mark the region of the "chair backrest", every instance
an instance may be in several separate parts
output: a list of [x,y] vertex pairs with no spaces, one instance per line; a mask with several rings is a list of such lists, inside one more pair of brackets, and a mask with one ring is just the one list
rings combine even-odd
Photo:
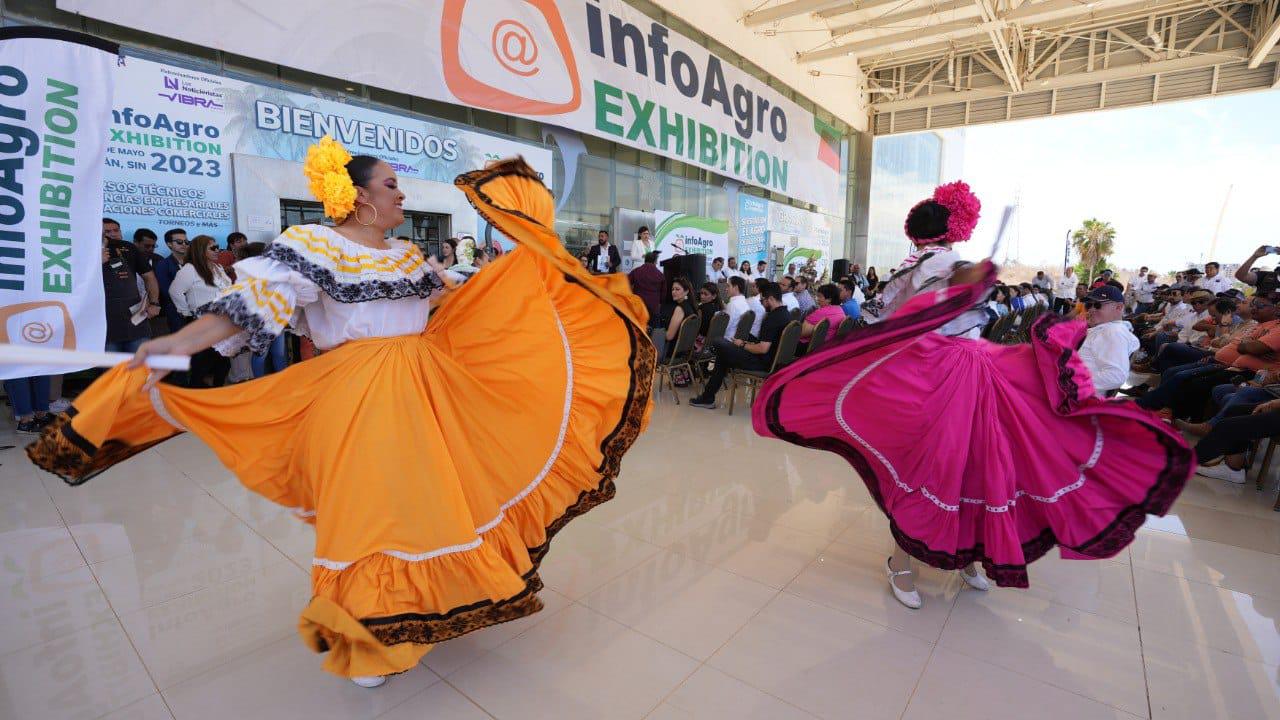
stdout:
[[741,315],[736,329],[734,339],[741,340],[746,340],[748,339],[755,320],[755,312],[751,310],[747,310]]
[[676,364],[687,362],[693,351],[700,325],[700,318],[695,312],[684,319],[678,331],[675,347],[672,352],[670,362]]
[[796,352],[801,334],[801,322],[793,320],[784,329],[778,341],[778,348],[771,368],[770,373],[791,363],[796,358]]
[[790,316],[793,321],[798,321],[802,319],[803,315],[802,311],[798,308],[794,308],[790,310]]
[[814,329],[809,341],[808,352],[811,353],[818,351],[826,342],[829,329],[829,319],[824,319],[815,325]]
[[718,281],[717,284],[718,294],[722,304],[727,304],[729,299],[728,294],[728,284],[724,281]]
[[836,338],[842,338],[854,329],[855,323],[854,319],[851,317],[845,317],[838,326],[836,333]]
[[729,319],[728,313],[724,311],[718,311],[713,316],[709,325],[708,331],[704,339],[703,347],[709,351],[712,343],[716,340],[723,339],[727,330]]

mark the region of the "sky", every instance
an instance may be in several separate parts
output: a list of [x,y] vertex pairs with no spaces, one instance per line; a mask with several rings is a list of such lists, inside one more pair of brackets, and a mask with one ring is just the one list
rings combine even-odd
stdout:
[[[1260,244],[1280,244],[1280,225],[1272,215],[1280,206],[1277,183],[1280,176],[1280,91],[1268,91],[1141,107],[965,128],[961,177],[970,183],[984,203],[983,217],[964,255],[978,257],[990,251],[1003,209],[1021,192],[1021,204],[1005,238],[1013,258],[1027,264],[1061,264],[1066,234],[1090,217],[1111,222],[1117,231],[1112,265],[1119,268],[1151,267],[1166,272],[1215,259],[1224,264],[1243,262]],[[1229,186],[1231,193],[1213,258],[1208,253]],[[1259,263],[1269,267],[1275,260]]]

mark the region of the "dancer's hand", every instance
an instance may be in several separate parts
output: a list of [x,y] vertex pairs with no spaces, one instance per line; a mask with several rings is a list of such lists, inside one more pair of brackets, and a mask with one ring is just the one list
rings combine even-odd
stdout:
[[[145,365],[146,358],[151,355],[188,354],[183,347],[184,343],[181,342],[177,335],[168,335],[142,343],[137,350],[133,358],[128,364],[128,368],[137,368]],[[142,392],[148,392],[160,382],[170,371],[153,368],[142,388]]]
[[984,261],[966,266],[958,270],[952,275],[950,285],[962,285],[975,284],[982,281],[989,272],[993,270],[994,266],[988,259]]

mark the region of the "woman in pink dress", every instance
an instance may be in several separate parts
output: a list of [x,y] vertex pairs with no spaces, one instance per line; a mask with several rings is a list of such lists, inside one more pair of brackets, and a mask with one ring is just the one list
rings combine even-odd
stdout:
[[[1111,558],[1129,544],[1148,514],[1165,514],[1196,465],[1182,436],[1130,401],[1097,399],[1088,371],[1075,352],[1087,330],[1084,323],[1047,314],[1032,327],[1030,344],[1004,346],[964,337],[996,278],[992,263],[960,264],[949,244],[969,239],[981,207],[963,183],[940,187],[933,197],[915,206],[907,220],[907,233],[921,248],[888,282],[884,304],[873,324],[853,332],[769,377],[752,410],[757,433],[840,454],[852,464],[887,517],[898,548],[886,565],[893,596],[909,608],[921,607],[910,567],[910,556],[940,569],[964,569],[980,562],[989,578],[1003,586],[1027,587],[1027,565],[1058,545],[1064,559]],[[969,585],[985,590],[986,580],[973,570],[962,574]]]

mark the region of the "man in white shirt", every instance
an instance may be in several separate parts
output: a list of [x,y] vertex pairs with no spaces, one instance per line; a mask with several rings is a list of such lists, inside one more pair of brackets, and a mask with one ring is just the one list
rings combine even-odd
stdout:
[[1220,274],[1220,265],[1216,262],[1210,262],[1205,264],[1205,270],[1204,277],[1197,281],[1197,287],[1201,288],[1208,291],[1215,296],[1231,289],[1232,285],[1229,279]]
[[727,338],[734,338],[741,316],[751,308],[745,295],[746,289],[746,281],[740,277],[729,278],[727,292],[729,300],[725,307],[729,319],[725,334]]
[[1112,286],[1102,286],[1090,292],[1085,298],[1086,316],[1089,327],[1086,337],[1079,350],[1079,355],[1091,374],[1096,394],[1103,396],[1123,386],[1128,379],[1130,370],[1130,356],[1139,348],[1139,342],[1123,320],[1124,306],[1123,292]]
[[788,275],[782,278],[780,285],[782,292],[782,300],[783,304],[789,311],[794,310],[798,310],[800,307],[799,301],[795,294],[795,282],[793,277]]
[[1053,281],[1042,271],[1038,271],[1032,282],[1033,287],[1037,288],[1042,294],[1049,295],[1053,289]]
[[1168,302],[1163,314],[1155,323],[1155,327],[1142,336],[1142,346],[1149,356],[1154,357],[1162,345],[1175,340],[1178,326],[1184,315],[1191,312],[1191,307],[1183,301],[1182,291],[1171,287],[1168,291]]
[[[1178,342],[1186,344],[1193,344],[1207,335],[1204,329],[1211,323],[1209,308],[1216,297],[1206,290],[1198,289],[1186,295],[1186,302],[1191,306],[1192,311],[1184,314],[1177,323],[1178,331]],[[1197,326],[1201,326],[1202,330],[1196,330]]]
[[726,273],[727,277],[744,277],[738,270],[735,257],[730,256],[727,261]]
[[709,279],[712,282],[718,283],[727,282],[729,275],[724,266],[724,259],[720,257],[715,257],[712,262],[712,270]]
[[1142,314],[1150,313],[1155,309],[1156,305],[1155,293],[1159,286],[1157,273],[1151,272],[1140,278],[1133,284],[1134,299],[1136,303],[1135,312]]
[[1074,267],[1067,267],[1063,276],[1055,282],[1055,290],[1054,311],[1062,314],[1069,312],[1074,306],[1076,287],[1079,281],[1074,272]]
[[[760,292],[769,281],[761,279],[754,283],[757,290],[756,294],[748,299],[748,308],[755,313],[752,328],[750,335],[753,337],[759,337],[759,333],[761,329],[764,318],[767,312],[762,303]],[[727,333],[725,337],[731,337]]]

